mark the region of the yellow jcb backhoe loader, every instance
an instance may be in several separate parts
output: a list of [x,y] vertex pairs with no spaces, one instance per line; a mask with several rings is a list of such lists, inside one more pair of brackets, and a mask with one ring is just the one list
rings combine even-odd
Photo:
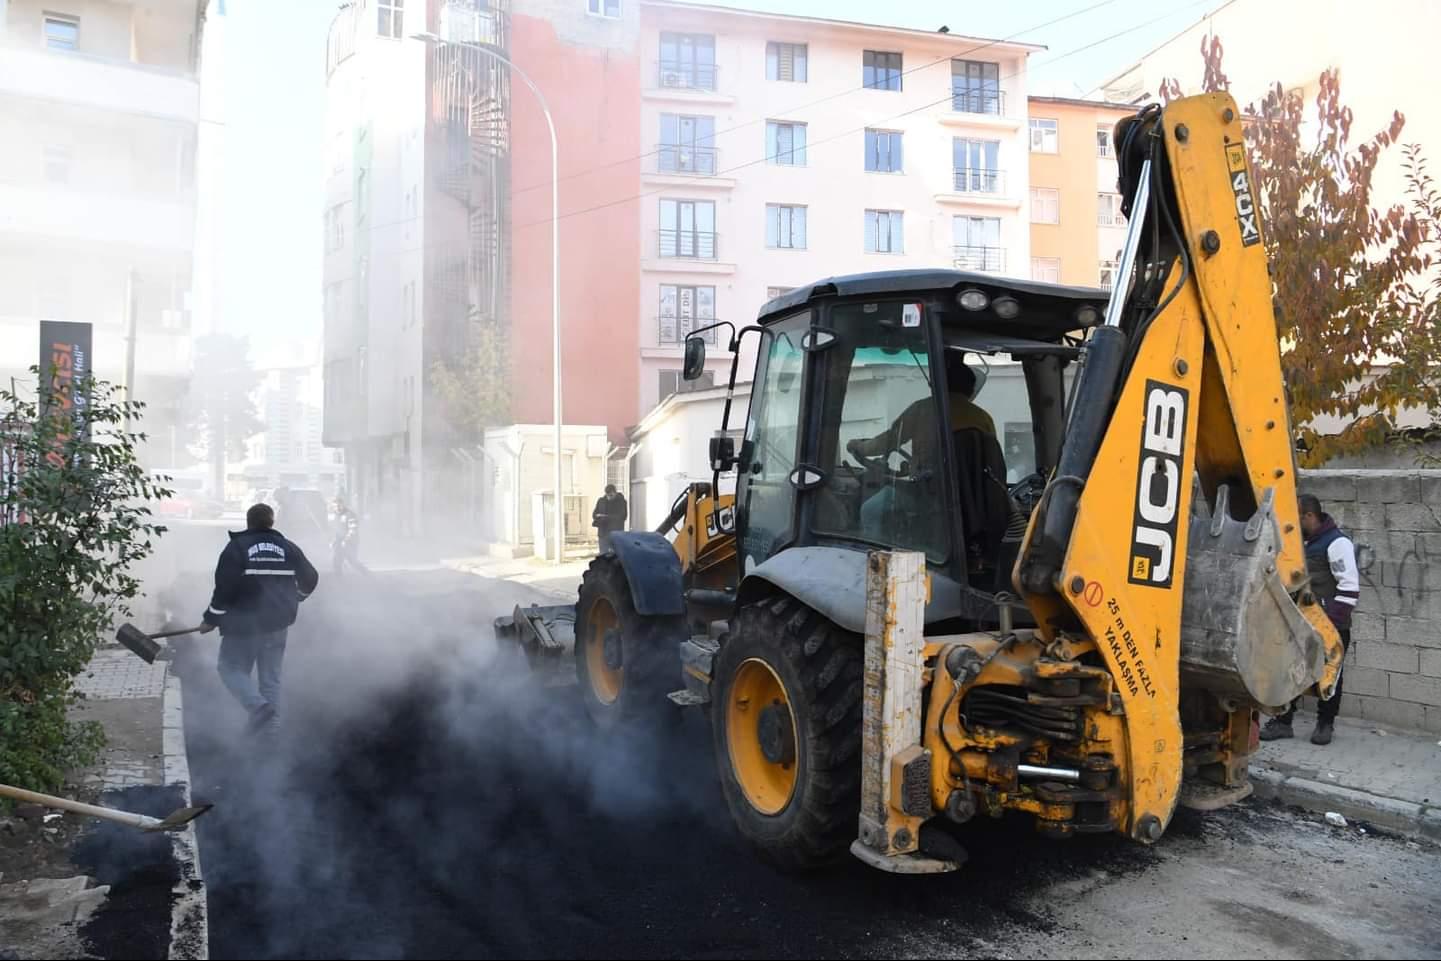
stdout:
[[[730,404],[710,448],[714,480],[691,487],[659,531],[614,535],[614,550],[591,564],[574,610],[533,608],[496,622],[536,657],[571,656],[589,713],[610,731],[677,705],[706,705],[723,792],[737,828],[766,859],[789,870],[816,867],[847,851],[886,871],[946,871],[964,860],[958,824],[1012,810],[1029,812],[1048,836],[1112,831],[1148,844],[1161,837],[1179,803],[1211,809],[1244,797],[1258,711],[1275,712],[1305,690],[1333,690],[1343,653],[1336,633],[1309,592],[1298,518],[1296,474],[1264,244],[1240,119],[1231,97],[1212,93],[1142,110],[1115,131],[1127,232],[1115,286],[1109,293],[950,270],[889,272],[829,278],[766,303],[756,324],[728,334],[733,357],[744,337],[756,338],[757,360],[742,443],[728,435]],[[687,341],[686,376],[702,371],[705,341]],[[720,492],[734,471],[735,495]]]

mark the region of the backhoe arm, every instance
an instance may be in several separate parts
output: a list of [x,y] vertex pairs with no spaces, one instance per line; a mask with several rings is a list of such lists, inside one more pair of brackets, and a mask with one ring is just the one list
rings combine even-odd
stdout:
[[1093,641],[1114,677],[1126,718],[1124,775],[1130,782],[1129,830],[1148,841],[1169,821],[1180,791],[1184,743],[1180,705],[1182,684],[1207,690],[1231,713],[1281,706],[1320,680],[1324,691],[1334,684],[1342,653],[1337,633],[1308,594],[1298,519],[1295,468],[1262,230],[1238,111],[1228,94],[1208,94],[1145,110],[1116,128],[1128,235],[1106,325],[1094,332],[1069,421],[1059,469],[1028,532],[1015,578],[1046,636],[1081,634]]

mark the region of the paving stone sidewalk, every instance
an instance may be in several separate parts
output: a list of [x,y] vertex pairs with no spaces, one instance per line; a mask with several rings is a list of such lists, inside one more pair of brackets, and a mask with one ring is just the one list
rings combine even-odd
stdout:
[[1382,827],[1441,840],[1441,736],[1385,728],[1371,722],[1339,717],[1331,745],[1313,746],[1309,739],[1316,716],[1303,711],[1296,717],[1294,739],[1263,742],[1252,763],[1252,777],[1257,793],[1321,813],[1335,812],[1349,818],[1367,820]]

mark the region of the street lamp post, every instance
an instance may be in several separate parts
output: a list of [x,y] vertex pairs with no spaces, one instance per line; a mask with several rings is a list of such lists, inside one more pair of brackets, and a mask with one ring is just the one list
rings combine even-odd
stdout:
[[564,541],[564,511],[561,461],[563,449],[562,384],[562,362],[559,298],[559,270],[558,145],[554,121],[546,99],[532,78],[509,58],[489,46],[469,41],[448,41],[432,33],[418,33],[412,37],[428,43],[454,43],[477,51],[507,65],[535,95],[547,124],[550,141],[551,166],[552,250],[553,417],[554,421],[554,524],[557,564],[563,563]]

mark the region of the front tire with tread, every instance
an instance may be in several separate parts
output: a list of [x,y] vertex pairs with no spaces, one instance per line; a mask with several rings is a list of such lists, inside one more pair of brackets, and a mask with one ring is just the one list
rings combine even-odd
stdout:
[[[687,633],[684,615],[643,615],[636,611],[625,571],[614,553],[593,559],[583,577],[576,608],[574,657],[581,698],[589,715],[599,728],[610,729],[629,723],[656,723],[672,716],[676,709],[666,696],[681,685],[679,648]],[[604,604],[609,606],[621,636],[621,662],[619,690],[610,700],[598,693],[606,685],[593,683],[587,649],[605,619]]]
[[[712,686],[711,727],[717,766],[726,801],[737,829],[763,859],[785,872],[801,872],[823,867],[842,858],[857,835],[860,806],[860,765],[863,700],[863,643],[860,637],[845,631],[793,597],[779,594],[742,607],[718,655]],[[762,660],[782,685],[794,725],[795,779],[788,802],[774,814],[766,814],[751,802],[740,782],[729,741],[727,721],[738,671],[749,661]]]

